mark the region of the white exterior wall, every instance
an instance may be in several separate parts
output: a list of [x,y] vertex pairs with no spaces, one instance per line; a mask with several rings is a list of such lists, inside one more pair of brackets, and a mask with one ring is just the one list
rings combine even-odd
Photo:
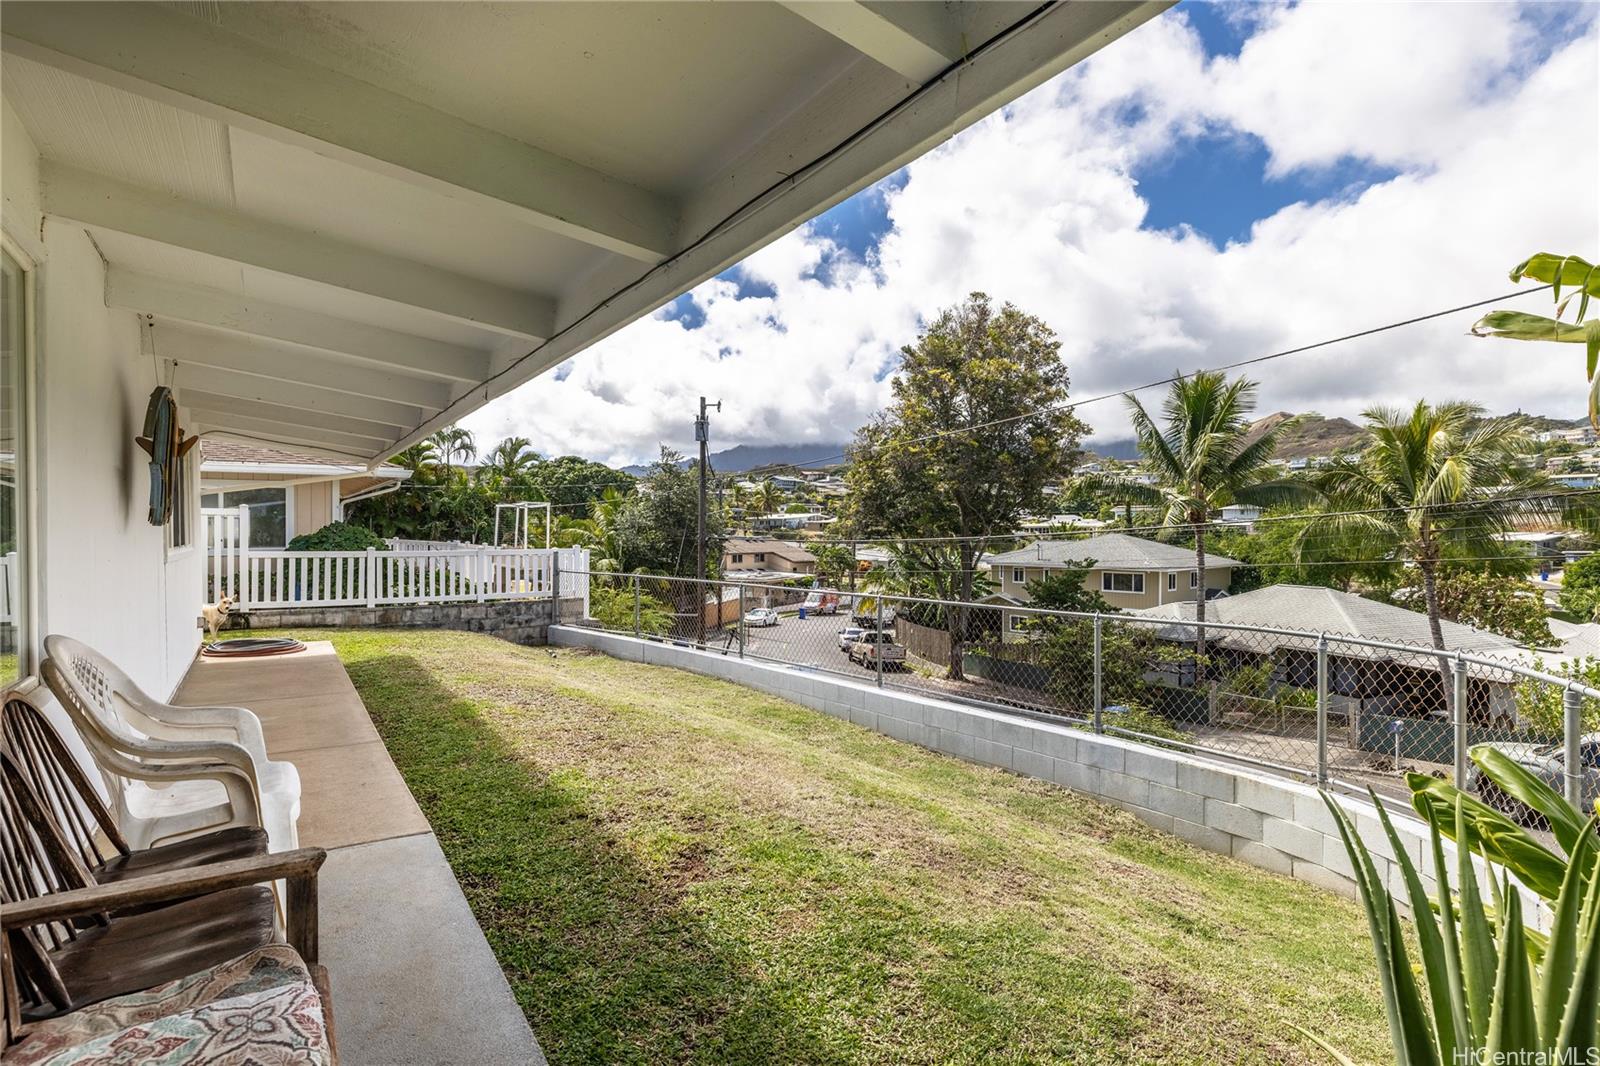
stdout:
[[157,383],[152,359],[141,354],[138,322],[133,312],[108,310],[104,301],[104,262],[83,228],[53,219],[40,222],[38,153],[10,104],[0,102],[3,113],[3,222],[6,235],[35,261],[34,455],[37,591],[33,645],[36,664],[44,633],[60,632],[82,639],[114,660],[151,693],[164,698],[174,690],[198,647],[202,572],[193,547],[167,558],[164,530],[146,522],[148,473],[144,453],[135,445],[150,392]]

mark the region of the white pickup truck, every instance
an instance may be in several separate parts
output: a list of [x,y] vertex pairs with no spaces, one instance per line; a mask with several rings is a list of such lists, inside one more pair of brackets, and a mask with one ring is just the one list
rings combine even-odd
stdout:
[[894,642],[892,632],[870,630],[865,632],[849,647],[849,661],[877,670],[880,659],[884,670],[904,669],[907,653],[904,647]]

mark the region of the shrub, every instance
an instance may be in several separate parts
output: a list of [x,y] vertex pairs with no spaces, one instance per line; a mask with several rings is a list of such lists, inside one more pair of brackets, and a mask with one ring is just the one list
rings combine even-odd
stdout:
[[[616,587],[596,582],[591,585],[590,600],[590,616],[600,623],[604,629],[633,633],[635,621],[635,601],[632,587]],[[654,635],[665,635],[671,630],[674,616],[667,606],[650,594],[641,592],[639,599],[639,632]]]
[[287,551],[363,551],[370,547],[381,550],[388,550],[387,542],[366,528],[337,521],[323,526],[315,532],[298,536],[288,542]]

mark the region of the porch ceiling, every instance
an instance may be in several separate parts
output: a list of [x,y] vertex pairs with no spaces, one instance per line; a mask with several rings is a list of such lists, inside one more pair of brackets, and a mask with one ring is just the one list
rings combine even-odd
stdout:
[[199,429],[222,429],[379,460],[548,369],[880,177],[1166,8],[1166,0],[1083,3],[811,2],[729,4],[487,3],[66,4],[13,0],[4,6],[4,93],[39,148],[44,212],[87,228],[108,260],[107,304],[152,316],[153,357],[178,367],[174,382]]

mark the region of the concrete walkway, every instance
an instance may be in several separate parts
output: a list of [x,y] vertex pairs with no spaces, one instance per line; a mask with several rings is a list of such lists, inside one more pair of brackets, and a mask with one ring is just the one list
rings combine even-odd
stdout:
[[544,1058],[426,820],[385,749],[353,685],[329,642],[312,642],[301,654],[248,660],[197,659],[174,699],[179,704],[244,706],[259,715],[270,755],[296,763],[302,780],[301,845],[327,848],[330,855],[319,876],[320,959],[330,971],[341,1060],[350,1066],[424,1066],[544,1063]]

